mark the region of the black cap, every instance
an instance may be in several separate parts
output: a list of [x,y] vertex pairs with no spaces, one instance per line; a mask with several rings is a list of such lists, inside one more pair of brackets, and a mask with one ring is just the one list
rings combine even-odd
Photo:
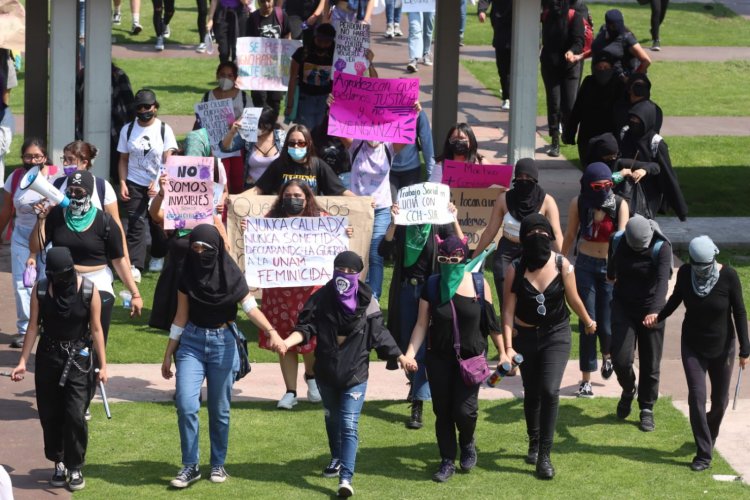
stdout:
[[337,255],[334,261],[334,268],[346,267],[354,270],[358,273],[362,271],[364,267],[363,261],[359,255],[352,251],[344,251]]
[[73,172],[68,178],[67,187],[80,187],[84,189],[90,197],[93,194],[95,181],[93,175],[88,171],[85,170],[81,171],[80,170]]
[[136,108],[143,105],[150,106],[156,104],[157,102],[155,94],[152,90],[144,88],[140,90],[136,93],[134,101],[134,105]]

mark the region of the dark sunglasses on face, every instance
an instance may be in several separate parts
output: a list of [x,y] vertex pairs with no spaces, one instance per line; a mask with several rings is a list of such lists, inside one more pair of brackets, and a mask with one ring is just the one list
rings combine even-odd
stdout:
[[305,147],[307,146],[307,142],[305,141],[291,141],[291,139],[288,143],[288,146],[291,147]]
[[610,188],[614,185],[612,181],[597,181],[599,182],[594,182],[590,183],[590,186],[592,190],[597,191],[602,191],[606,190]]
[[453,138],[451,139],[449,139],[449,143],[452,144],[464,143],[468,145],[469,141],[465,139]]
[[74,187],[76,188],[68,188],[67,193],[70,198],[79,199],[86,197],[87,193],[85,189]]

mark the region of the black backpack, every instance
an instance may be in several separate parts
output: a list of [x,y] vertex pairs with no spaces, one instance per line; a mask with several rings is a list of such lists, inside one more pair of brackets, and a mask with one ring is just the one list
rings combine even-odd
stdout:
[[[96,191],[103,208],[104,202],[106,189],[105,180],[102,178],[95,176],[95,181]],[[53,183],[54,187],[60,190],[67,177],[60,177],[55,179]]]
[[[82,277],[82,281],[83,299],[86,309],[90,310],[94,287],[94,283],[86,277]],[[40,278],[37,283],[37,289],[36,294],[38,302],[41,303],[46,297],[49,283],[47,278]],[[42,319],[40,314],[37,322],[42,327]]]

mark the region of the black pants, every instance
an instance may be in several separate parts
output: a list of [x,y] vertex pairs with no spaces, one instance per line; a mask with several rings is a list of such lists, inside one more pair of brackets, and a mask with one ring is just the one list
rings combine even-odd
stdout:
[[511,58],[511,48],[509,43],[499,42],[493,39],[493,44],[495,51],[495,56],[496,64],[501,86],[502,100],[510,99],[510,80]]
[[[45,457],[52,462],[64,462],[67,468],[72,469],[84,466],[88,437],[87,424],[84,417],[84,413],[93,394],[93,370],[85,374],[73,366],[63,388],[58,385],[68,355],[57,348],[55,344],[42,336],[37,349],[36,360],[35,382],[38,412],[43,431]],[[84,368],[89,368],[90,358],[77,356],[75,361]]]
[[504,280],[505,271],[513,260],[520,255],[521,249],[520,243],[516,243],[504,237],[499,240],[498,247],[494,253],[492,266],[494,282],[497,293],[500,308],[502,308],[502,304]]
[[541,65],[541,73],[545,87],[548,123],[550,136],[558,136],[561,124],[566,124],[576,99],[581,72],[582,62],[571,65],[565,64],[558,66]]
[[165,26],[169,24],[175,12],[175,0],[152,0],[153,8],[153,23],[156,35],[161,36],[164,34]]
[[[683,339],[681,346],[682,361],[689,389],[688,401],[690,422],[697,449],[695,460],[709,464],[712,459],[712,451],[729,401],[730,383],[734,364],[735,346],[733,341],[730,348],[717,358],[711,359],[706,358],[689,347]],[[711,410],[706,413],[706,372],[711,383]]]
[[392,200],[395,204],[397,197],[397,193],[400,188],[413,185],[419,183],[421,180],[421,164],[419,167],[404,171],[398,171],[390,170],[389,175]]
[[208,12],[208,4],[207,0],[196,0],[197,8],[197,21],[199,37],[199,43],[203,43],[206,35],[206,23]]
[[660,26],[663,22],[665,18],[669,3],[669,0],[650,0],[651,8],[651,31],[652,39],[656,40],[659,39],[659,34]]
[[524,391],[524,410],[529,438],[538,437],[541,447],[552,447],[559,405],[559,391],[564,371],[569,357],[571,346],[571,333],[569,320],[567,319],[559,324],[547,327],[525,327],[513,326],[519,333],[513,340],[514,350],[523,355],[524,360],[520,367]]
[[267,106],[273,109],[277,114],[280,113],[280,105],[286,93],[282,91],[251,91],[251,97],[254,106],[262,108]]
[[145,267],[147,245],[146,228],[152,233],[160,229],[152,220],[148,213],[148,207],[149,199],[147,186],[142,186],[135,184],[130,181],[126,181],[130,199],[123,202],[123,208],[128,218],[128,225],[126,235],[126,241],[130,258],[131,264],[141,270]]
[[432,407],[436,418],[435,425],[435,431],[441,458],[452,460],[456,460],[457,450],[456,430],[458,430],[458,442],[462,447],[470,444],[474,437],[478,412],[478,399],[479,385],[468,387],[464,384],[459,371],[458,363],[455,359],[445,360],[433,355],[428,352],[425,363],[432,399]]
[[213,29],[219,48],[219,54],[220,62],[225,62],[229,61],[236,62],[236,41],[238,37],[244,36],[247,17],[243,4],[236,8],[229,8],[223,7],[219,4],[215,12],[213,20]]
[[642,324],[643,314],[632,315],[615,297],[612,302],[611,324],[612,328],[611,355],[614,368],[618,381],[624,392],[631,392],[635,389],[636,379],[633,367],[635,348],[638,347],[639,359],[638,402],[641,409],[652,409],[658,398],[660,370],[664,336],[664,322],[652,329],[646,327]]
[[99,291],[101,302],[100,320],[103,331],[105,346],[107,341],[109,329],[111,322],[112,313],[115,301],[114,296],[108,292],[103,291]]

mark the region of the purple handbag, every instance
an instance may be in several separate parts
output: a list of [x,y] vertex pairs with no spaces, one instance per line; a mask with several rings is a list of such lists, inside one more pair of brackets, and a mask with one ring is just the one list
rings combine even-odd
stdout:
[[36,281],[37,277],[37,273],[36,266],[27,265],[23,273],[23,283],[24,287],[28,288],[32,288]]
[[471,387],[480,384],[490,376],[490,371],[484,352],[479,355],[466,359],[462,359],[460,355],[460,341],[459,332],[455,307],[452,298],[450,301],[453,318],[454,347],[459,365],[459,369],[463,382],[467,387]]

